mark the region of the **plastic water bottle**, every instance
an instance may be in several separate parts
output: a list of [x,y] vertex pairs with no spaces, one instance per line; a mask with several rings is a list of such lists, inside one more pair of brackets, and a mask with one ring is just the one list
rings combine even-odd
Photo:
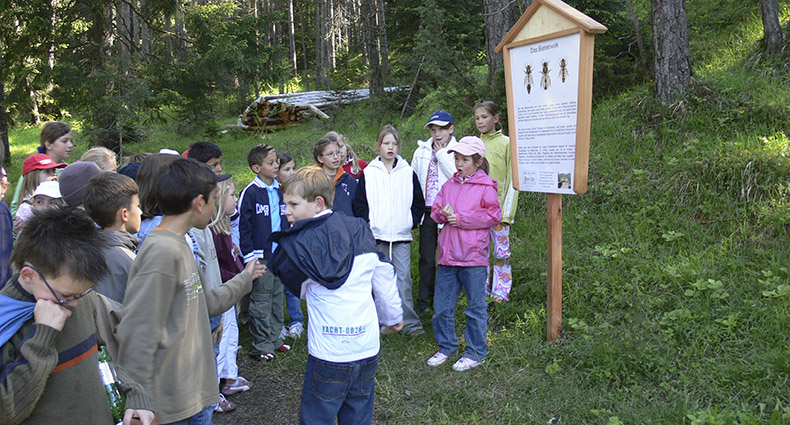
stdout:
[[107,352],[105,346],[101,345],[98,350],[98,366],[101,378],[106,391],[113,419],[114,425],[122,425],[125,409],[126,395],[121,389],[114,366],[110,356]]

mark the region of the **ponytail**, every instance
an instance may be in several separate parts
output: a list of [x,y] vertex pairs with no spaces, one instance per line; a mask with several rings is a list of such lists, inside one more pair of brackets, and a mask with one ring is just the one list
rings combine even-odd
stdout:
[[[492,101],[485,100],[481,100],[475,104],[473,108],[473,112],[481,108],[485,109],[488,113],[494,116],[499,116],[500,112],[499,107]],[[498,120],[495,124],[495,130],[499,131],[503,128]]]

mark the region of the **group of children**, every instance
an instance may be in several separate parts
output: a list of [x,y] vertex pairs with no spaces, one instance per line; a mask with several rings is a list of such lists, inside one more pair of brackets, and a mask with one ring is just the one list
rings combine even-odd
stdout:
[[[516,195],[511,183],[509,142],[498,127],[499,113],[493,102],[475,104],[475,122],[483,137],[467,136],[455,141],[453,115],[439,109],[424,126],[432,133],[428,142],[419,141],[410,165],[400,154],[402,143],[398,129],[386,124],[374,142],[379,154],[368,163],[359,159],[340,133],[329,132],[313,146],[314,164],[298,169],[292,156],[264,144],[251,148],[246,159],[255,177],[237,196],[231,175],[222,173],[222,149],[210,142],[195,142],[181,159],[175,152],[139,155],[115,174],[115,159],[100,151],[67,167],[64,162],[71,150],[71,133],[44,128],[40,152],[25,160],[15,230],[18,236],[11,259],[15,273],[0,292],[0,318],[5,317],[7,299],[35,302],[35,309],[17,320],[21,325],[1,337],[4,377],[37,382],[29,400],[13,384],[0,391],[0,409],[19,420],[55,404],[48,382],[60,366],[45,362],[16,365],[30,350],[51,352],[57,359],[76,352],[71,364],[96,363],[96,344],[104,344],[123,373],[121,379],[132,397],[127,399],[128,415],[149,424],[155,410],[159,423],[211,423],[211,414],[236,408],[224,396],[247,390],[254,384],[237,374],[238,323],[247,323],[252,337],[251,358],[268,361],[291,348],[284,338],[297,338],[305,331],[301,300],[306,300],[308,355],[300,413],[301,423],[370,423],[373,409],[373,379],[378,362],[379,334],[398,332],[408,335],[425,334],[418,312],[433,306],[432,328],[439,350],[426,364],[437,367],[458,353],[453,313],[461,287],[467,293],[465,351],[452,368],[461,372],[486,361],[487,295],[498,301],[506,301],[511,285],[508,232],[515,211]],[[410,242],[415,228],[420,228],[419,293],[416,304],[412,299]],[[81,226],[80,245],[64,240],[56,226]],[[67,330],[91,337],[67,346],[56,334]],[[52,247],[38,244],[41,240],[55,247],[56,259],[40,260]],[[492,277],[488,270],[491,245],[496,259]],[[93,265],[89,274],[78,268],[91,260],[105,265]],[[82,310],[86,315],[78,324],[68,316]],[[85,220],[95,223],[93,231],[84,232]],[[66,265],[60,269],[48,266],[54,260]],[[291,321],[285,327],[284,307]]]

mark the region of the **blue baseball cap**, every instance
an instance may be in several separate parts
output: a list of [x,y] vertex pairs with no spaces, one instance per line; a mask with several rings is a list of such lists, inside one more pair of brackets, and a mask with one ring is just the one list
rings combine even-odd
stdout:
[[432,114],[427,124],[423,127],[427,129],[432,125],[437,125],[443,127],[449,124],[454,124],[453,118],[451,114],[444,110],[438,110]]

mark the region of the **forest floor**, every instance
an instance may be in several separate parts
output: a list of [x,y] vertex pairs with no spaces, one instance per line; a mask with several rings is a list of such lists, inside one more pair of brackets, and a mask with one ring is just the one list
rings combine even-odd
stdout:
[[[231,412],[223,413],[215,413],[213,417],[215,424],[219,425],[252,424],[297,424],[303,379],[304,369],[285,367],[280,358],[284,356],[292,357],[303,355],[296,352],[302,350],[296,350],[278,355],[279,357],[269,362],[257,361],[249,357],[244,350],[240,350],[237,362],[239,369],[239,374],[255,384],[250,390],[229,396],[227,399],[237,404],[237,409]],[[307,340],[303,337],[295,343],[304,345]]]

